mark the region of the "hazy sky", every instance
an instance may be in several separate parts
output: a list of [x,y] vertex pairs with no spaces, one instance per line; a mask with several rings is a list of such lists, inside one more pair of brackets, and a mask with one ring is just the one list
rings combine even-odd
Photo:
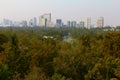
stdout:
[[92,22],[96,22],[95,21],[99,16],[103,16],[105,18],[105,22],[106,26],[108,24],[112,25],[117,24],[115,25],[120,25],[120,0],[0,0],[0,19],[6,18],[14,20],[22,20],[27,19],[27,20],[31,18],[36,17],[38,18],[41,15],[45,13],[52,13],[52,21],[56,22],[55,21],[56,18],[61,18],[65,23],[68,20],[74,20],[79,21],[84,20],[88,17],[90,17],[92,18]]

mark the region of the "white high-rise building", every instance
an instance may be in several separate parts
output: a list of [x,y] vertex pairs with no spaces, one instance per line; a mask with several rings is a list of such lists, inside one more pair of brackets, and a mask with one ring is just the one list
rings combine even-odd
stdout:
[[91,17],[88,17],[86,21],[86,28],[89,29],[91,28]]
[[104,27],[104,17],[100,17],[97,19],[96,26],[101,28]]
[[48,14],[44,14],[39,17],[39,26],[42,26],[47,27],[51,26],[51,13],[46,13]]

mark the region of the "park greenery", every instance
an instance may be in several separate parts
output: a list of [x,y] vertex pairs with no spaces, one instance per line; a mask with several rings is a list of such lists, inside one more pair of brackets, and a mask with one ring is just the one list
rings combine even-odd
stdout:
[[10,27],[6,28],[0,28],[0,80],[120,80],[120,32],[118,31],[104,31],[101,29],[91,29],[69,28],[36,28],[38,27],[30,28],[15,28]]

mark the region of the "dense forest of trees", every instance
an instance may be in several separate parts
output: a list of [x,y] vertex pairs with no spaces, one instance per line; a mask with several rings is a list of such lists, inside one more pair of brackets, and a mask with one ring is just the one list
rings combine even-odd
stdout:
[[0,80],[120,80],[120,32],[114,31],[108,31],[106,32],[101,29],[93,29],[87,30],[89,29],[69,28],[46,28],[48,29],[42,28],[0,28]]

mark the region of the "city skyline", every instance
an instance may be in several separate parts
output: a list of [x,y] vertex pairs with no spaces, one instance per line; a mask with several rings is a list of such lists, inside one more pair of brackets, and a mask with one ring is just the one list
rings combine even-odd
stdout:
[[0,20],[4,18],[9,18],[7,19],[15,20],[19,21],[24,20],[26,19],[27,21],[34,17],[38,17],[37,18],[41,15],[45,13],[51,13],[52,15],[52,21],[55,22],[55,20],[59,18],[63,20],[64,24],[65,23],[69,20],[82,21],[86,19],[87,17],[91,17],[92,18],[92,24],[94,24],[93,22],[95,22],[98,17],[103,16],[105,20],[105,25],[120,25],[120,20],[119,16],[120,12],[120,0],[63,0],[65,1],[61,0],[9,0],[11,1],[5,0],[0,0]]
[[63,19],[56,19],[56,22],[52,22],[51,19],[51,15],[52,17],[51,13],[45,13],[41,15],[37,21],[37,18],[36,17],[32,18],[28,21],[24,19],[25,20],[18,21],[7,19],[4,18],[0,23],[0,26],[3,27],[13,27],[11,26],[16,27],[37,27],[35,26],[40,27],[79,27],[84,28],[82,27],[89,29],[95,27],[104,27],[108,26],[115,27],[120,25],[113,26],[109,25],[104,25],[104,17],[98,17],[96,20],[97,24],[95,24],[95,21],[93,25],[91,22],[92,18],[91,17],[87,17],[86,20],[79,21],[71,20],[67,21],[67,24],[66,24],[61,20]]

